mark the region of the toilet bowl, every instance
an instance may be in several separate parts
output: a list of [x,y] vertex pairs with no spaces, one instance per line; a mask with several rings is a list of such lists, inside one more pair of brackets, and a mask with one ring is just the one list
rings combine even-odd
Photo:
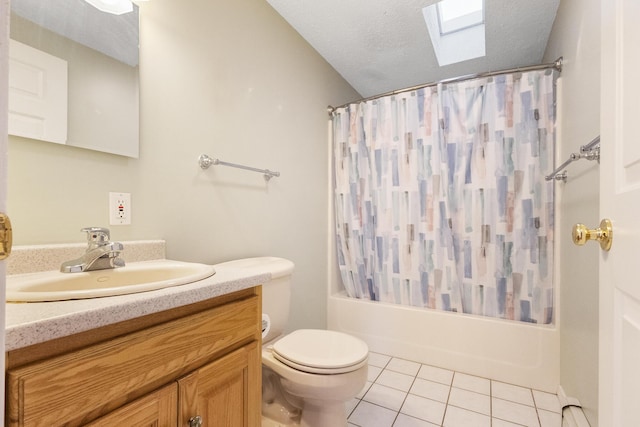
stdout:
[[365,385],[367,378],[368,347],[362,340],[341,332],[313,329],[296,330],[285,335],[283,332],[288,320],[292,273],[294,265],[291,261],[273,257],[265,257],[238,260],[216,265],[218,274],[225,269],[243,269],[256,274],[269,272],[272,279],[263,285],[262,299],[263,315],[263,346],[262,350],[263,378],[262,427],[298,426],[303,427],[347,427],[347,417],[345,403],[356,396]]
[[285,401],[301,410],[299,425],[294,418],[289,425],[298,425],[306,427],[339,426],[347,426],[345,402],[356,396],[364,387],[367,377],[368,348],[363,341],[339,332],[322,330],[298,330],[263,348],[262,361],[264,367],[274,372],[279,377],[271,379],[279,382]]

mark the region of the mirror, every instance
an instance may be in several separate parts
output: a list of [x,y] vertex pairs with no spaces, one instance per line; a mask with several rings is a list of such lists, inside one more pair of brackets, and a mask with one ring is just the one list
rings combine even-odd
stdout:
[[[122,15],[114,15],[100,11],[83,0],[11,0],[10,39],[36,49],[67,65],[66,90],[60,91],[66,94],[66,135],[59,142],[67,145],[137,158],[139,153],[139,81],[138,72],[139,20],[138,7],[134,4],[133,11]],[[13,87],[13,81],[26,81],[14,71],[23,67],[14,56],[14,42],[12,42],[10,65],[10,122],[25,124],[34,117],[29,112],[19,111],[12,99],[16,99],[25,91]],[[11,138],[28,137],[45,140],[34,134],[21,132],[24,126],[10,125]]]

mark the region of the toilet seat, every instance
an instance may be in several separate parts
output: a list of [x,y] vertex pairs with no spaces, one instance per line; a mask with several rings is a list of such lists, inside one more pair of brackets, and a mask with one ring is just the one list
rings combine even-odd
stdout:
[[290,367],[304,372],[320,374],[339,374],[354,371],[365,365],[368,357],[368,346],[362,341],[352,336],[336,331],[306,329],[304,330],[297,330],[287,335],[273,344],[272,351],[275,358]]

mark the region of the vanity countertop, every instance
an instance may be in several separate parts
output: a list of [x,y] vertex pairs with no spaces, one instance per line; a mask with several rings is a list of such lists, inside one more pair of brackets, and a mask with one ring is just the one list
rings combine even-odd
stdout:
[[6,303],[5,352],[20,348],[146,315],[202,301],[262,284],[270,279],[270,274],[247,276],[247,272],[235,271],[223,271],[203,280],[193,283],[140,293],[117,296],[78,300],[51,302],[23,303]]

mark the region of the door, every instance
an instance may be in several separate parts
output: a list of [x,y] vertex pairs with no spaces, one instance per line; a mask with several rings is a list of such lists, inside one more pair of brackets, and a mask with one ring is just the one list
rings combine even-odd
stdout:
[[601,25],[601,155],[600,210],[601,218],[611,218],[613,225],[613,243],[610,252],[601,252],[600,265],[599,422],[600,427],[638,426],[638,406],[640,399],[640,247],[636,244],[640,242],[640,140],[640,48],[640,2],[636,0],[601,0]]
[[[0,31],[2,31],[0,38],[0,212],[6,212],[7,165],[8,163],[7,153],[8,137],[8,77],[9,11],[9,0],[0,0]],[[4,331],[5,329],[5,285],[6,261],[0,261],[0,348],[4,349],[5,345]],[[0,382],[0,399],[4,403],[4,374]],[[3,356],[0,360],[0,368],[3,373],[5,369],[5,361]],[[4,411],[0,411],[0,425],[4,425]]]
[[260,423],[261,393],[260,373],[261,366],[260,353],[258,343],[253,342],[203,367],[179,380],[178,427],[226,427],[230,426],[239,427],[258,427]]

